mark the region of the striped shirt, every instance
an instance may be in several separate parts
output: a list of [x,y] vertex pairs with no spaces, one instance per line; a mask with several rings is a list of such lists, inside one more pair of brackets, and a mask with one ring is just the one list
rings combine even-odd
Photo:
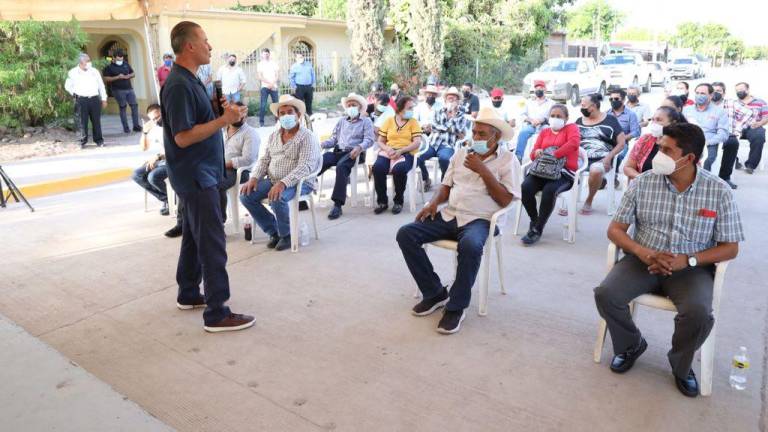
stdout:
[[[301,126],[299,130],[288,142],[283,143],[281,136],[281,129],[276,129],[269,137],[265,153],[258,161],[252,176],[258,180],[266,175],[273,184],[281,181],[288,187],[295,187],[301,179],[309,176],[320,168],[322,160],[320,146],[317,138],[311,131]],[[316,178],[310,183],[314,189]]]
[[368,117],[358,117],[354,122],[345,116],[338,121],[334,128],[330,138],[324,141],[321,145],[323,149],[336,147],[343,151],[351,151],[354,147],[359,146],[364,151],[373,146],[375,139],[372,122]]
[[463,110],[457,110],[453,117],[448,118],[448,112],[447,108],[442,108],[435,112],[434,119],[432,126],[432,132],[430,136],[430,145],[437,149],[443,146],[453,148],[455,145],[459,134],[465,132],[469,126],[470,122],[467,118]]
[[732,135],[740,136],[743,130],[748,127],[754,117],[753,111],[745,104],[739,100],[733,99],[724,99],[720,107],[726,111],[729,121],[729,134]]
[[762,121],[765,117],[768,117],[768,104],[765,100],[757,98],[753,98],[747,105],[754,113],[754,121],[758,122]]
[[643,173],[631,182],[613,219],[614,221],[625,224],[635,224],[635,241],[647,248],[659,251],[691,255],[713,247],[719,242],[738,242],[744,240],[741,218],[730,187],[715,175],[705,170],[697,168],[696,176],[693,183],[684,192],[678,192],[667,176],[655,174],[651,171]]

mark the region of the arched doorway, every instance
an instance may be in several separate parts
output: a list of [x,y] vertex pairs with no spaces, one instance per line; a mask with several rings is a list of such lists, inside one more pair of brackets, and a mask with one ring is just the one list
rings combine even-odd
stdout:
[[295,62],[295,55],[300,53],[304,56],[305,60],[310,61],[313,66],[317,69],[317,54],[315,48],[315,44],[305,37],[297,37],[288,44],[288,51],[289,55],[283,57],[283,70],[290,70],[291,65]]
[[127,43],[124,40],[111,36],[106,38],[99,49],[99,58],[111,58],[113,54],[118,48],[122,50],[125,54],[125,60],[129,62],[129,48]]

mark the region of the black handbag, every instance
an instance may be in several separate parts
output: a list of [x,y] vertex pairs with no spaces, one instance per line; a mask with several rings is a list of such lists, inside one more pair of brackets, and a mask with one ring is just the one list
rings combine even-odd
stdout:
[[542,178],[552,180],[558,180],[561,176],[566,161],[566,157],[557,158],[553,155],[556,150],[555,145],[545,148],[542,154],[533,161],[529,169],[529,174]]

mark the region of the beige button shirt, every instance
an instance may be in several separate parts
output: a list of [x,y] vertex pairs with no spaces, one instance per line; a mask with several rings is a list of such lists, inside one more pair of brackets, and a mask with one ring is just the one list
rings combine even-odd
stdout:
[[[464,161],[468,150],[463,148],[458,150],[452,159],[444,177],[442,184],[451,188],[447,206],[440,211],[445,222],[456,218],[459,228],[476,219],[483,219],[490,220],[493,214],[502,208],[493,199],[489,193],[482,178],[475,172],[464,166]],[[495,177],[515,199],[521,199],[521,168],[519,162],[514,154],[503,148],[498,148],[496,154],[485,160],[485,164]]]

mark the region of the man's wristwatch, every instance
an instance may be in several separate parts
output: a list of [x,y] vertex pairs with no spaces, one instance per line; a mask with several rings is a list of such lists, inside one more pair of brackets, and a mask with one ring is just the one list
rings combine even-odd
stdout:
[[698,263],[696,258],[695,255],[692,255],[688,256],[688,266],[691,267],[696,267]]

